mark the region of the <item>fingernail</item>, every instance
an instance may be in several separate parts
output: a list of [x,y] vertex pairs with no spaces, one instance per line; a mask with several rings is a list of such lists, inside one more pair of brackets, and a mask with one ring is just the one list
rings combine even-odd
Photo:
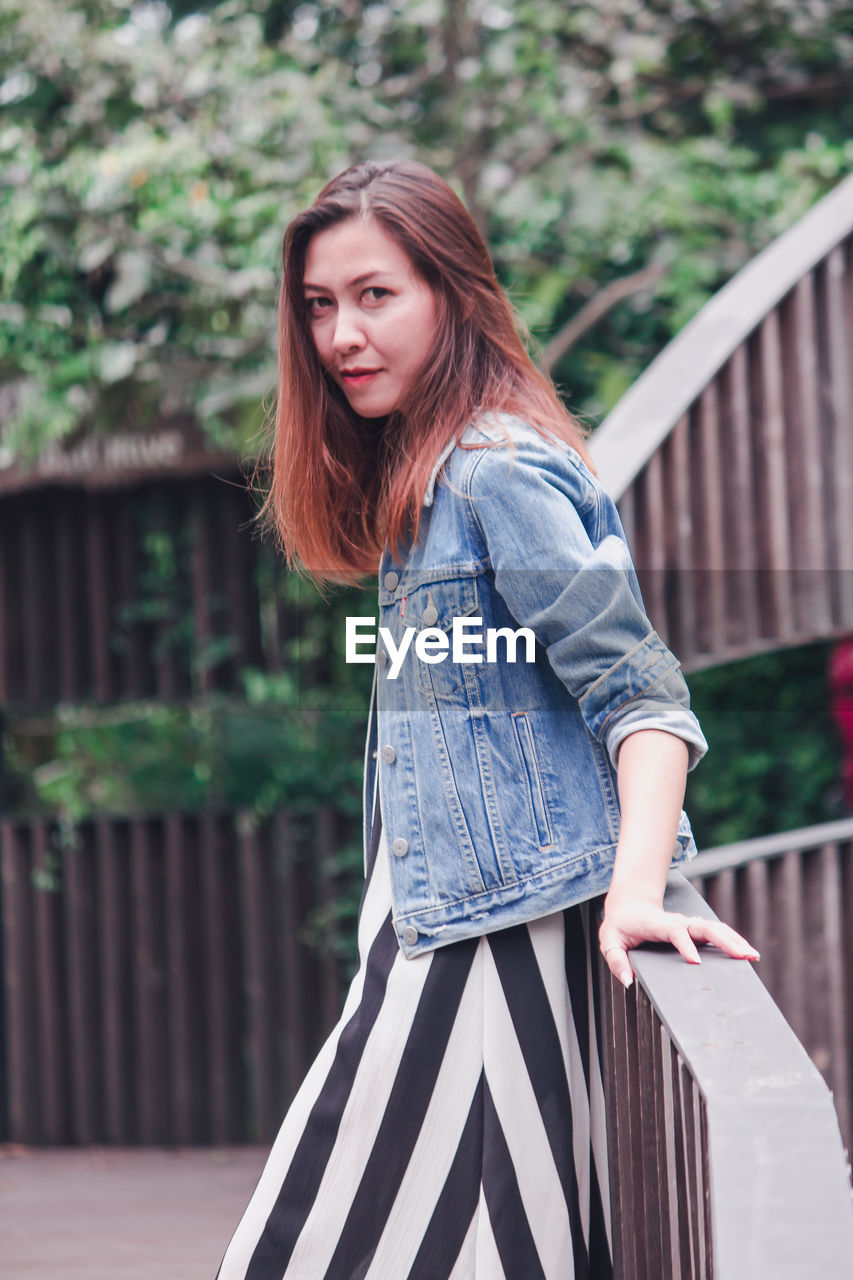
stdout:
[[630,972],[626,971],[620,975],[620,979],[626,989],[630,988],[633,982],[633,976]]

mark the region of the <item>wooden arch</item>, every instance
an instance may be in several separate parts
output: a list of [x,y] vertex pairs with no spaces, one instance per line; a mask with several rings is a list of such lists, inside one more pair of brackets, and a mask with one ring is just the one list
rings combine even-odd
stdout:
[[591,451],[603,483],[617,501],[639,571],[650,616],[688,669],[709,665],[763,651],[853,631],[853,176],[847,178],[739,273],[697,315],[646,370],[593,435]]

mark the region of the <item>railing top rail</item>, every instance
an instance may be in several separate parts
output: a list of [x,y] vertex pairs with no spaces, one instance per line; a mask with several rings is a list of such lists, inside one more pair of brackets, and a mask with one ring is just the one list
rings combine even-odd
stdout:
[[651,363],[596,430],[589,445],[602,483],[615,499],[619,499],[652,454],[741,343],[795,285],[853,231],[853,175],[849,176],[749,263],[717,293]]
[[690,879],[698,878],[724,870],[741,866],[753,861],[782,855],[788,852],[819,848],[824,845],[853,840],[853,818],[845,818],[831,822],[754,838],[715,847],[701,852],[683,868],[684,874]]
[[[819,1073],[748,963],[729,959],[712,948],[704,949],[702,966],[687,966],[671,949],[643,948],[631,952],[636,975],[696,1082],[707,1108],[714,1274],[724,1280],[799,1280],[809,1274],[839,1280],[848,1276],[853,1253],[853,1213],[847,1167],[831,1096]],[[682,875],[670,873],[666,899],[667,907],[687,914],[714,916],[707,904]]]

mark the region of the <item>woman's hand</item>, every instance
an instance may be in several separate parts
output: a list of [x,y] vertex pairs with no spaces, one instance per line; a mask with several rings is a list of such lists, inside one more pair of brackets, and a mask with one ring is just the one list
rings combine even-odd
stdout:
[[662,903],[684,792],[688,758],[687,746],[681,739],[666,732],[646,728],[626,736],[620,748],[617,773],[622,819],[610,888],[605,900],[604,917],[599,933],[600,948],[612,973],[628,988],[634,978],[627,954],[628,949],[647,941],[671,943],[689,963],[701,963],[695,943],[710,943],[735,958],[758,960],[758,953],[743,937],[721,922],[664,911]]
[[691,964],[702,963],[695,943],[709,943],[736,959],[759,960],[759,954],[749,942],[729,926],[719,921],[667,911],[656,903],[631,897],[614,898],[609,895],[605,900],[604,918],[599,930],[599,946],[610,970],[627,988],[633,982],[633,974],[627,954],[628,949],[647,941],[668,942]]

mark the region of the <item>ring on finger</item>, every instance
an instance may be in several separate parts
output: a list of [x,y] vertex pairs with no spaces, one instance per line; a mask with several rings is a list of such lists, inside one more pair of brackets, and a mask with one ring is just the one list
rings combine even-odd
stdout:
[[620,944],[611,944],[601,952],[604,959],[607,955],[612,950],[620,948]]

